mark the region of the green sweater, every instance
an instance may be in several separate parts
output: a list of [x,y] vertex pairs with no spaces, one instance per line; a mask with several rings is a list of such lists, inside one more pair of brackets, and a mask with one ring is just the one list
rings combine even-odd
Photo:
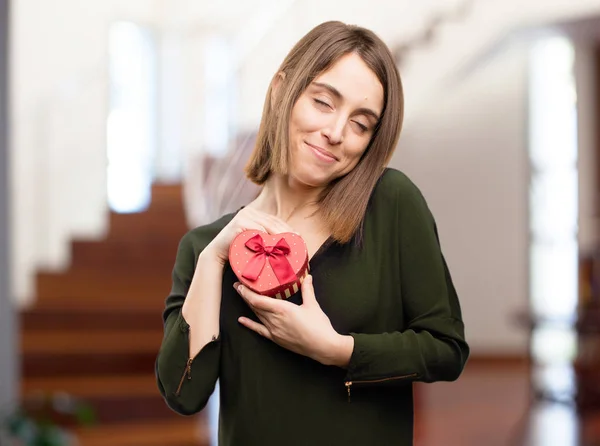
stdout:
[[[387,168],[374,191],[365,217],[362,248],[354,244],[326,243],[309,261],[316,297],[337,332],[354,336],[354,349],[347,369],[323,365],[309,358],[290,352],[239,324],[238,317],[243,316],[258,320],[232,286],[237,279],[228,265],[224,268],[219,338],[207,344],[193,360],[188,374],[188,325],[180,313],[200,252],[233,217],[231,213],[211,224],[191,230],[181,239],[173,272],[173,284],[164,313],[164,338],[156,362],[157,384],[168,405],[179,414],[190,415],[203,409],[215,387],[216,379],[220,379],[220,398],[219,445],[224,446],[280,446],[359,445],[364,446],[413,445],[413,403],[412,382],[454,381],[460,375],[469,354],[458,298],[440,247],[435,222],[420,191],[402,172]],[[289,298],[293,303],[301,304],[301,292]]]

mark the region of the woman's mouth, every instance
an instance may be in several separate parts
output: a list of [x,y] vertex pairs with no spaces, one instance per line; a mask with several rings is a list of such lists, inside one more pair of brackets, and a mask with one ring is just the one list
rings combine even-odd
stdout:
[[313,144],[306,143],[307,145],[315,155],[317,158],[323,161],[328,163],[332,163],[338,161],[336,157],[333,154],[326,150],[317,146],[311,145]]

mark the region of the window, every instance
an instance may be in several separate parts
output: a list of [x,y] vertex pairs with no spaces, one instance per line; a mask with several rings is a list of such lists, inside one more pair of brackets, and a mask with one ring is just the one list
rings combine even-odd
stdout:
[[155,40],[149,30],[131,22],[118,22],[111,26],[109,32],[109,110],[107,122],[107,149],[108,165],[107,178],[109,207],[116,212],[139,212],[150,204],[153,173],[153,164],[157,143],[157,81],[157,52]]
[[[554,36],[537,41],[532,47],[530,71],[529,156],[531,169],[530,190],[530,280],[531,312],[541,322],[533,334],[531,352],[536,364],[543,365],[535,368],[533,378],[537,388],[559,400],[568,400],[574,393],[574,379],[571,361],[575,358],[577,341],[572,325],[578,302],[578,213],[577,126],[576,93],[573,69],[574,61],[574,49],[569,40],[561,36]],[[577,444],[576,423],[572,412],[563,406],[547,404],[536,410],[533,435],[539,444],[568,446]]]

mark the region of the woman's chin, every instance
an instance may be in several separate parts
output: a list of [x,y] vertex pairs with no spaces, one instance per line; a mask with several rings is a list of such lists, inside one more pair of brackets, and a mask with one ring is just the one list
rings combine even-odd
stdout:
[[294,176],[294,180],[299,184],[305,187],[314,188],[321,188],[327,186],[330,180],[328,175],[324,172],[317,172],[316,168],[314,172],[299,172]]

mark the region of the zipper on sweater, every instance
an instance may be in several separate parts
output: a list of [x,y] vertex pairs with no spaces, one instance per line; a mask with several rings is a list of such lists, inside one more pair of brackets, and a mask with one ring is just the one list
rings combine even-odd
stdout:
[[178,387],[175,393],[176,396],[180,396],[181,388],[186,377],[186,375],[188,380],[191,380],[191,367],[193,360],[193,358],[189,358],[187,362],[186,366],[184,370],[184,373],[181,379]]
[[[185,366],[184,372],[177,389],[175,393],[175,396],[179,397],[180,395],[182,386],[187,376],[188,381],[192,379],[191,372],[191,368],[194,358],[189,357],[187,361],[186,368]],[[212,343],[217,341],[217,336],[213,335],[211,341],[210,341],[199,351],[202,351],[207,346]]]
[[369,384],[380,383],[390,381],[410,378],[417,377],[419,373],[413,373],[411,374],[393,377],[370,380],[348,381],[344,383],[347,389],[348,398],[348,402],[351,402],[351,386],[358,384]]

